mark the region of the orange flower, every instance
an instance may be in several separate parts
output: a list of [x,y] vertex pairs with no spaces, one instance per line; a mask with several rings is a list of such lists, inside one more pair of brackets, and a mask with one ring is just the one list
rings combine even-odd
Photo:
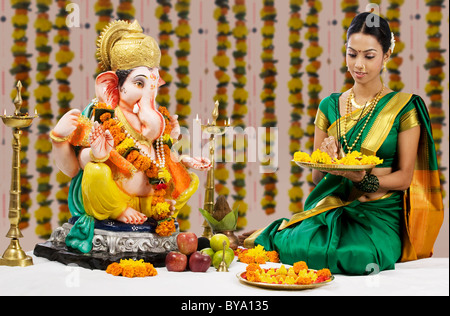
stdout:
[[280,262],[278,253],[275,251],[268,251],[267,254],[268,257],[270,262],[278,263]]
[[122,272],[122,276],[130,278],[133,278],[135,275],[135,267],[129,265],[125,265],[127,266],[124,266]]
[[107,112],[103,114],[100,117],[100,121],[103,122],[107,121],[107,120],[111,119],[111,114]]
[[294,272],[298,274],[301,270],[308,270],[308,268],[307,264],[303,261],[299,261],[299,262],[294,263],[293,268],[294,268]]
[[106,270],[106,273],[111,274],[114,276],[119,276],[122,272],[123,269],[122,268],[120,264],[115,262],[109,265]]
[[317,276],[319,277],[330,278],[331,276],[332,275],[330,270],[328,269],[322,269],[317,271]]
[[156,229],[155,232],[160,236],[171,236],[176,230],[175,225],[173,219],[170,219],[159,224]]
[[312,283],[313,282],[310,278],[306,277],[298,277],[296,283],[299,285],[308,285]]

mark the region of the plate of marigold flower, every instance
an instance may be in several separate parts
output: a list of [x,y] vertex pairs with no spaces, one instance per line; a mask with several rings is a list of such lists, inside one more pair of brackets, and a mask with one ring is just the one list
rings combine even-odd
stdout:
[[304,152],[299,151],[294,154],[294,158],[292,161],[301,167],[326,171],[338,170],[343,171],[356,171],[371,170],[377,165],[383,163],[383,160],[373,155],[364,155],[358,151],[354,151],[341,158],[332,158],[326,153],[318,149],[310,155]]
[[302,290],[315,288],[330,284],[334,279],[334,278],[329,269],[316,270],[308,268],[307,264],[303,261],[298,261],[292,266],[287,268],[284,264],[277,268],[262,268],[259,264],[253,263],[248,265],[245,272],[241,272],[236,275],[241,283],[267,289],[278,290]]

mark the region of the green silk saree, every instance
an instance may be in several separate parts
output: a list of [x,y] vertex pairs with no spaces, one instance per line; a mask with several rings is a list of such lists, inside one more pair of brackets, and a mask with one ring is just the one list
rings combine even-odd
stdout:
[[[395,166],[398,133],[418,125],[421,125],[421,136],[413,181],[408,191],[393,191],[376,200],[361,202],[352,197],[354,192],[353,183],[345,178],[328,174],[322,180],[305,200],[304,211],[293,215],[290,220],[280,219],[253,234],[245,240],[244,246],[250,248],[256,245],[262,245],[267,250],[276,250],[279,254],[281,262],[289,264],[304,260],[312,269],[329,268],[332,273],[360,275],[394,268],[395,262],[429,257],[443,219],[443,209],[436,156],[427,109],[421,98],[415,95],[392,92],[383,97],[377,105],[372,116],[354,149],[368,155],[376,155],[385,160],[380,167]],[[320,103],[315,126],[336,137],[341,128],[340,124],[345,124],[345,120],[340,118],[337,107],[340,94],[332,94]],[[359,122],[360,109],[351,114],[355,119],[345,135],[351,145],[365,121],[365,116]]]

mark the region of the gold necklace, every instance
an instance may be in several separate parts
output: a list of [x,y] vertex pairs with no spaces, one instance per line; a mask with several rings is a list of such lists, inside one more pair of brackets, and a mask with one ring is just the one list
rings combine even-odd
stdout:
[[351,153],[353,149],[359,140],[369,121],[375,110],[376,106],[380,99],[385,87],[384,88],[384,84],[382,89],[371,102],[368,109],[366,114],[364,114],[365,106],[361,115],[362,118],[365,115],[369,114],[363,126],[359,132],[352,145],[350,147],[346,138],[348,119],[350,118],[352,110],[351,99],[353,97],[353,87],[347,99],[347,104],[344,128],[343,139],[348,153]]

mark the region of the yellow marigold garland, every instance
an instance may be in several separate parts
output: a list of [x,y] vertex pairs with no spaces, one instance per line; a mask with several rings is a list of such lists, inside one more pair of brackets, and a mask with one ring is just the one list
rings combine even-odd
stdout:
[[359,0],[343,0],[341,3],[341,8],[344,13],[344,19],[342,20],[343,34],[343,41],[344,45],[342,46],[343,62],[341,69],[341,71],[344,75],[344,84],[342,90],[342,92],[346,91],[352,87],[354,83],[354,80],[350,73],[347,69],[346,60],[346,48],[345,44],[347,41],[347,31],[352,21],[357,14],[359,7]]
[[161,78],[167,83],[160,87],[156,99],[157,105],[169,108],[170,104],[170,95],[169,90],[172,80],[172,76],[169,72],[172,64],[172,58],[169,53],[170,48],[172,48],[174,44],[170,37],[173,33],[173,27],[169,16],[172,6],[170,0],[157,0],[158,5],[156,9],[155,15],[159,20],[159,44],[161,51],[160,72]]
[[[300,39],[300,34],[303,24],[300,15],[301,6],[304,0],[290,0],[290,5],[291,11],[288,23],[290,32],[289,37],[289,46],[291,47],[290,66],[290,71],[291,79],[288,83],[288,88],[290,93],[289,102],[292,108],[291,115],[291,125],[289,131],[290,141],[289,152],[292,156],[296,151],[300,150],[302,136],[304,132],[301,126],[301,119],[304,112],[304,105],[302,93],[303,83],[301,79],[302,74],[300,71],[303,61],[301,57],[301,53],[303,45]],[[290,182],[292,187],[289,191],[290,204],[289,207],[290,212],[297,213],[303,210],[303,192],[302,187],[303,183],[301,180],[303,169],[294,163],[291,163],[291,171]]]
[[[425,87],[425,91],[431,102],[429,106],[430,117],[433,130],[433,136],[435,143],[437,154],[438,165],[441,166],[442,152],[441,145],[444,134],[443,129],[445,118],[445,113],[442,106],[443,100],[443,94],[444,88],[441,83],[445,78],[445,73],[443,69],[445,65],[445,60],[443,54],[445,51],[441,45],[442,34],[440,28],[443,17],[442,9],[444,8],[444,0],[426,0],[426,4],[429,8],[429,12],[425,15],[428,26],[426,31],[428,38],[426,45],[428,56],[424,67],[429,73],[428,81]],[[440,177],[442,189],[446,181],[445,177],[444,168],[440,166]],[[445,197],[445,192],[443,192]]]
[[[265,146],[264,151],[266,156],[272,152],[272,148],[274,136],[272,129],[277,127],[277,118],[275,112],[275,101],[276,97],[275,90],[277,86],[276,78],[277,70],[275,65],[277,62],[274,58],[274,48],[273,41],[275,30],[277,12],[273,0],[263,0],[263,7],[260,13],[261,18],[264,22],[261,32],[263,37],[262,44],[263,51],[261,55],[263,66],[260,76],[264,82],[264,86],[263,91],[260,96],[264,106],[264,111],[262,121],[262,126],[266,128],[265,136]],[[261,206],[267,215],[274,213],[276,209],[276,203],[275,198],[277,194],[276,184],[278,180],[276,173],[263,173],[262,178],[260,182],[264,187],[263,197],[261,201]],[[264,166],[269,166],[271,162],[269,158],[268,161],[261,164]]]
[[[247,38],[248,30],[245,22],[247,10],[244,0],[235,0],[232,10],[236,19],[235,26],[232,31],[236,44],[236,49],[233,53],[235,63],[234,74],[235,82],[233,82],[235,89],[233,93],[234,104],[232,116],[233,126],[245,130],[246,124],[244,119],[248,111],[247,105],[248,96],[248,92],[245,87],[247,82],[246,73]],[[232,183],[235,193],[233,196],[234,202],[231,209],[238,209],[237,230],[242,230],[247,224],[246,214],[248,209],[248,205],[245,201],[246,193],[245,171],[247,159],[245,155],[245,150],[247,147],[247,140],[242,136],[239,141],[234,140],[234,150],[237,162],[232,165],[235,179]]]
[[[189,128],[187,121],[187,119],[191,113],[190,102],[192,94],[188,87],[190,83],[189,70],[189,57],[191,49],[190,40],[190,36],[192,32],[189,22],[190,5],[192,1],[188,0],[177,0],[175,7],[175,9],[179,17],[178,24],[174,31],[178,39],[178,49],[175,53],[177,60],[178,67],[175,69],[178,80],[176,83],[177,89],[175,96],[177,103],[175,114],[177,114],[180,126],[185,128]],[[178,214],[177,220],[178,220],[180,231],[188,231],[190,228],[189,216],[191,212],[191,208],[189,204],[185,204]]]
[[[58,120],[71,109],[70,102],[73,100],[74,96],[71,91],[69,78],[72,72],[72,67],[68,64],[74,59],[74,54],[70,50],[70,41],[69,30],[66,24],[66,19],[67,15],[66,6],[71,2],[63,0],[57,1],[58,9],[59,10],[55,20],[54,27],[57,31],[53,41],[59,45],[59,51],[56,55],[56,60],[58,64],[58,69],[55,73],[55,78],[58,85],[58,92],[57,97],[58,111],[57,120]],[[68,221],[71,216],[68,205],[68,198],[69,186],[71,179],[60,171],[56,174],[56,179],[59,185],[59,190],[56,194],[56,198],[59,204],[58,221],[60,225]]]
[[404,83],[401,81],[400,68],[403,62],[403,58],[399,55],[404,49],[405,46],[400,37],[400,8],[404,1],[405,0],[389,0],[389,6],[387,9],[386,18],[395,37],[395,48],[391,55],[390,59],[387,63],[386,68],[390,75],[389,78],[390,79],[388,84],[389,88],[395,91],[401,91],[404,87]]
[[[306,71],[309,78],[308,87],[309,102],[307,108],[307,113],[309,117],[309,121],[305,133],[305,135],[309,138],[305,145],[306,149],[312,152],[314,143],[314,132],[315,128],[314,123],[320,101],[319,95],[322,89],[319,80],[318,71],[321,65],[320,61],[318,59],[322,53],[323,49],[319,45],[319,13],[322,9],[322,3],[318,0],[308,0],[309,11],[306,19],[305,24],[308,29],[307,33],[305,35],[305,39],[309,41],[309,46],[306,51],[309,63],[306,67]],[[312,173],[308,173],[307,180],[311,188],[314,187],[312,179]]]
[[52,95],[50,84],[51,80],[48,79],[51,68],[49,61],[52,47],[48,45],[48,34],[52,29],[52,24],[49,20],[48,10],[52,0],[37,0],[37,18],[35,21],[34,26],[36,33],[35,47],[38,52],[36,81],[38,85],[34,91],[34,95],[36,100],[36,110],[39,115],[39,120],[37,125],[38,133],[35,148],[37,152],[36,167],[39,174],[37,181],[38,185],[37,190],[38,193],[36,199],[39,206],[35,212],[35,216],[37,221],[36,234],[41,238],[45,239],[49,237],[52,231],[51,225],[52,211],[50,206],[52,202],[49,198],[52,187],[50,183],[50,176],[53,170],[50,164],[49,155],[52,149],[52,145],[49,136],[49,132],[51,128],[53,116],[50,100]]
[[135,8],[133,5],[133,0],[120,0],[119,6],[118,7],[116,11],[117,15],[117,19],[129,22],[133,22],[135,14]]
[[[111,0],[97,0],[99,1],[95,2],[94,7],[95,15],[99,17],[95,27],[98,36],[99,36],[106,26],[111,22],[114,9]],[[95,72],[94,78],[98,76],[102,71],[101,67],[97,63],[97,68]],[[95,56],[96,60],[98,59]]]
[[[23,101],[21,111],[25,114],[29,109],[29,102],[30,92],[27,90],[31,83],[31,79],[29,74],[31,67],[28,57],[27,48],[27,40],[26,31],[29,23],[28,12],[31,1],[27,0],[11,0],[11,6],[16,11],[12,19],[12,24],[14,29],[12,35],[14,43],[11,49],[14,59],[10,72],[13,75],[16,82],[20,80],[23,86],[21,93]],[[32,177],[28,174],[28,160],[27,155],[29,143],[29,128],[23,129],[21,139],[22,149],[20,155],[21,191],[21,220],[19,224],[20,229],[24,229],[29,226],[30,215],[28,211],[32,204],[30,196],[32,189],[29,179]],[[11,93],[11,101],[16,97],[17,91],[14,82],[14,87]]]
[[[223,126],[227,116],[228,99],[227,88],[230,81],[230,77],[227,73],[227,67],[229,66],[230,60],[227,54],[227,50],[232,46],[228,38],[231,33],[229,23],[227,19],[227,15],[229,11],[229,0],[215,0],[216,9],[214,11],[214,18],[217,22],[217,54],[213,58],[213,62],[218,69],[215,73],[215,76],[218,81],[216,88],[216,94],[214,97],[214,101],[219,101],[219,115],[216,123]],[[226,197],[229,195],[229,189],[227,186],[227,180],[229,176],[229,172],[226,168],[224,161],[229,161],[229,157],[225,157],[227,144],[224,141],[228,138],[222,137],[222,147],[215,149],[220,158],[217,160],[215,174],[216,181],[215,190],[218,195],[222,195]]]

